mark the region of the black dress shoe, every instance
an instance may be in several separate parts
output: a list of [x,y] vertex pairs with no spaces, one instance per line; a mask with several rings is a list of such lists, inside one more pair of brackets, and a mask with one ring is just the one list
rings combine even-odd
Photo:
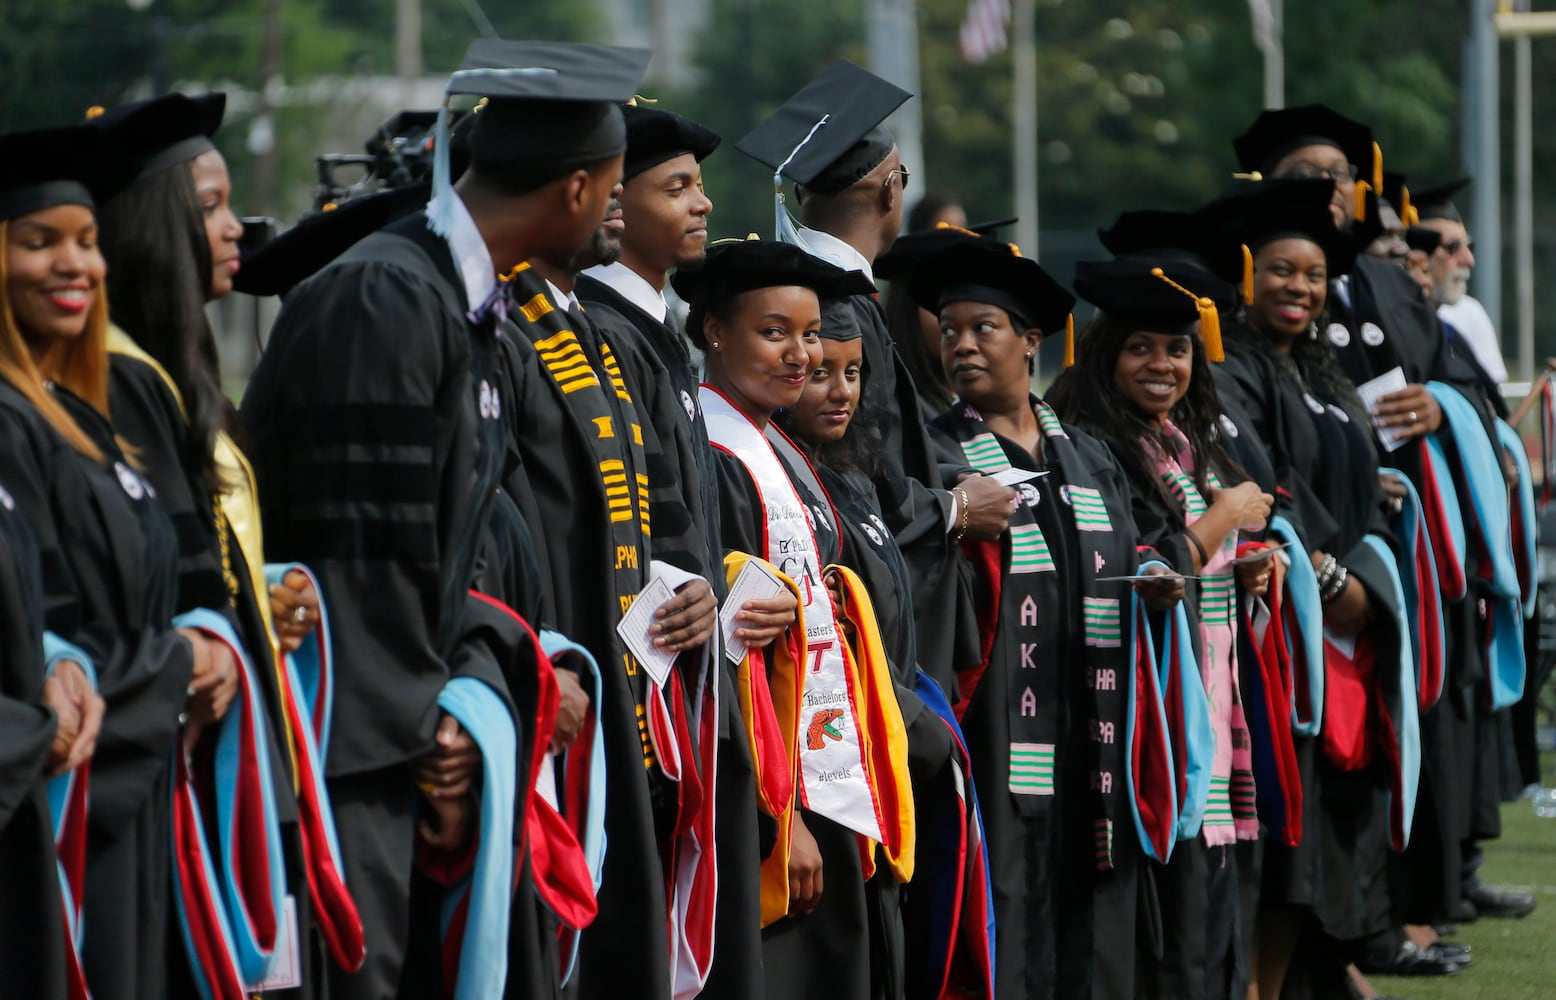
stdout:
[[1499,918],[1521,918],[1533,912],[1536,907],[1536,899],[1532,893],[1504,887],[1477,884],[1462,889],[1464,899],[1471,903],[1480,916]]
[[1439,940],[1428,946],[1426,950],[1431,954],[1441,960],[1454,963],[1463,968],[1473,964],[1472,949],[1470,945]]
[[1448,917],[1457,924],[1467,924],[1476,922],[1480,916],[1478,910],[1473,902],[1466,898],[1460,898],[1448,908]]
[[1448,960],[1436,954],[1429,948],[1424,948],[1406,939],[1390,960],[1382,964],[1358,961],[1357,966],[1362,972],[1369,975],[1408,976],[1443,976],[1455,974],[1461,967],[1460,963]]
[[1448,937],[1455,936],[1459,933],[1460,929],[1458,925],[1454,923],[1441,923],[1433,925],[1435,930],[1440,937]]

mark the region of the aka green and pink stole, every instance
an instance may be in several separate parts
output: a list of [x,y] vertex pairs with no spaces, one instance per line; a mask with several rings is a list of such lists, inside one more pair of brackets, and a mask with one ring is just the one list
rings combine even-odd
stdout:
[[[1249,732],[1239,688],[1237,592],[1233,560],[1237,554],[1237,533],[1234,529],[1214,551],[1198,573],[1198,613],[1199,661],[1214,740],[1208,803],[1204,814],[1203,835],[1208,846],[1223,846],[1239,840],[1257,839],[1259,831]],[[1187,437],[1169,420],[1163,425],[1164,446],[1151,438],[1141,442],[1155,463],[1157,475],[1181,509],[1186,527],[1190,529],[1210,508],[1195,482],[1195,461]],[[1218,490],[1221,485],[1213,470],[1206,470],[1207,486]]]
[[[1180,814],[1179,786],[1158,669],[1141,629],[1124,630],[1125,603],[1134,601],[1127,583],[1097,578],[1134,573],[1140,561],[1131,521],[1115,531],[1108,500],[1127,511],[1127,498],[1105,495],[1101,483],[1089,481],[1085,460],[1055,413],[1041,400],[1033,400],[1048,467],[1063,482],[1080,555],[1080,614],[1089,705],[1076,706],[1077,723],[1088,727],[1093,751],[1089,782],[1096,797],[1095,858],[1098,869],[1112,868],[1114,831],[1121,822],[1135,828],[1146,855],[1165,860],[1176,840]],[[962,674],[962,713],[991,671],[1006,684],[1010,731],[1009,795],[1019,813],[1033,817],[1046,814],[1055,792],[1054,755],[1059,738],[1057,705],[1038,691],[1060,692],[1059,674],[1067,665],[1036,655],[1044,631],[1038,626],[1042,606],[1054,607],[1053,591],[1061,585],[1054,558],[1032,508],[1023,503],[1010,518],[1009,528],[998,542],[965,542],[962,549],[980,576],[990,600],[978,610],[983,662]],[[990,475],[1012,468],[1003,448],[973,406],[963,403],[953,408],[948,428],[973,468]],[[1013,631],[1019,656],[1010,663],[990,663],[1000,629]],[[999,794],[998,789],[983,789],[984,796]]]

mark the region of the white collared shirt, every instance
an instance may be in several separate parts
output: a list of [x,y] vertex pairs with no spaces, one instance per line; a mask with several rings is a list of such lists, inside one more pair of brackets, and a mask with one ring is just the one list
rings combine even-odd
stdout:
[[574,307],[581,307],[575,294],[569,293],[563,293],[560,288],[548,279],[546,279],[547,290],[555,307],[563,311],[567,311]]
[[860,271],[873,283],[873,265],[852,245],[830,234],[805,227],[798,227],[800,234],[808,245],[808,249],[817,256],[829,261],[847,271]]
[[464,202],[455,192],[452,202],[452,219],[447,241],[457,269],[463,281],[469,309],[473,310],[481,306],[492,293],[497,281],[495,267],[486,244]]
[[581,272],[608,286],[643,312],[660,323],[665,323],[668,315],[668,306],[662,292],[654,287],[648,280],[623,263],[618,261],[607,265],[596,265]]

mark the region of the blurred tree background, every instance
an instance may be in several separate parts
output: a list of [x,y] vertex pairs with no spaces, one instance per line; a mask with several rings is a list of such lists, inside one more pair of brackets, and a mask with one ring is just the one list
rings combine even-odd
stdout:
[[[395,3],[384,0],[5,0],[0,5],[0,130],[76,120],[90,104],[109,104],[169,88],[226,87],[234,95],[220,141],[232,166],[239,205],[291,220],[308,207],[317,153],[358,151],[365,136],[342,131],[341,107],[361,97],[340,81],[395,82]],[[1038,0],[1036,22],[1038,77],[1038,112],[1042,257],[1062,279],[1075,259],[1100,252],[1093,232],[1124,208],[1191,206],[1217,193],[1234,166],[1229,141],[1262,106],[1262,59],[1252,43],[1248,0]],[[452,70],[469,39],[488,30],[503,36],[605,41],[617,40],[624,9],[646,20],[664,5],[702,7],[694,37],[682,39],[691,70],[645,86],[650,96],[721,131],[727,146],[706,165],[716,236],[772,232],[771,175],[733,149],[733,142],[815,73],[841,55],[865,64],[865,0],[534,0],[500,4],[478,0],[421,0],[421,59],[430,82]],[[1460,68],[1469,12],[1467,0],[1421,0],[1416,4],[1314,0],[1300,7],[1287,5],[1285,30],[1287,103],[1323,101],[1375,126],[1389,166],[1406,171],[1420,186],[1459,174]],[[914,164],[936,189],[956,192],[975,221],[1011,215],[1010,53],[973,66],[962,59],[956,41],[968,0],[918,0],[925,164]],[[1511,53],[1504,48],[1503,75],[1504,191],[1511,193]],[[1535,130],[1535,177],[1556,175],[1556,133]],[[1534,80],[1549,80],[1556,71],[1556,45],[1534,44]],[[1542,313],[1556,309],[1556,286],[1541,284]],[[1549,234],[1537,229],[1542,262],[1553,253]],[[326,93],[299,100],[315,80],[325,81]],[[915,176],[910,203],[926,190]]]

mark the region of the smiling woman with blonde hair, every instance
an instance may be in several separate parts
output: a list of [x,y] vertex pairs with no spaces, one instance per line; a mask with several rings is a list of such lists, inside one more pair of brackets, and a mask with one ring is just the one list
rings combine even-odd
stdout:
[[167,963],[172,928],[169,795],[176,746],[196,747],[205,728],[223,716],[237,691],[237,668],[229,648],[197,628],[175,628],[177,551],[173,525],[119,443],[108,420],[105,265],[97,243],[96,203],[125,182],[134,169],[96,133],[84,127],[0,136],[0,441],[0,479],[39,543],[47,627],[92,658],[107,711],[93,764],[85,870],[82,954],[87,984],[97,998],[160,996],[183,974]]

